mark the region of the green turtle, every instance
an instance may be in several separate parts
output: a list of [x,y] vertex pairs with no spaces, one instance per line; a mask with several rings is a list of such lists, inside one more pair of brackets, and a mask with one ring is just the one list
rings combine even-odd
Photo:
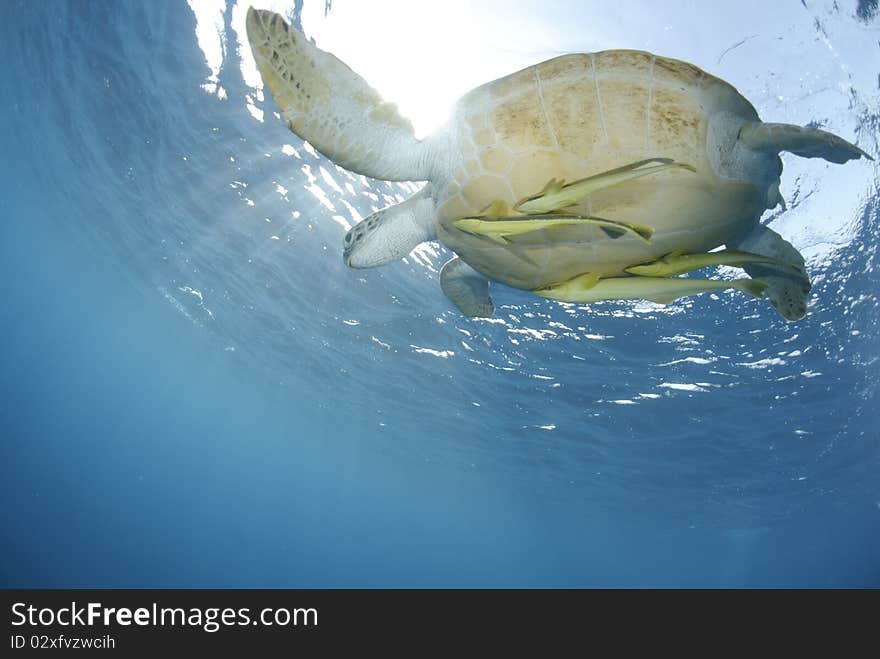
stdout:
[[[665,300],[721,288],[715,279],[663,284],[643,273],[670,276],[711,264],[728,263],[743,267],[760,285],[729,285],[757,296],[763,293],[786,320],[804,317],[810,284],[802,255],[779,235],[758,222],[764,211],[784,203],[780,194],[781,151],[841,163],[869,155],[840,137],[816,128],[763,123],[752,105],[731,85],[690,64],[641,51],[614,50],[557,57],[480,86],[459,99],[446,126],[424,140],[415,139],[411,123],[338,58],[318,48],[275,13],[250,8],[245,23],[255,62],[288,127],[341,167],[376,179],[426,181],[424,188],[404,202],[376,212],[351,229],[343,240],[344,261],[353,268],[375,267],[406,256],[421,242],[439,240],[456,254],[440,271],[441,289],[465,316],[490,317],[495,309],[488,292],[490,280],[561,300],[638,299]],[[722,245],[731,250],[727,255],[699,257]]]

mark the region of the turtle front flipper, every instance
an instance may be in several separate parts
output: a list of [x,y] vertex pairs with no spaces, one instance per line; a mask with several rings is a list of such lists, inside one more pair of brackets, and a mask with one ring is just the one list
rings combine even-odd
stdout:
[[608,238],[617,239],[629,233],[647,243],[653,234],[653,228],[643,225],[619,222],[590,216],[571,215],[560,213],[547,213],[549,214],[513,216],[493,218],[483,216],[463,218],[452,222],[456,228],[469,233],[489,237],[497,242],[506,243],[509,237],[553,228],[590,225],[598,227]]
[[417,140],[410,122],[399,114],[395,105],[385,102],[366,81],[333,55],[319,49],[276,13],[249,8],[246,20],[247,36],[260,74],[282,112],[282,117],[291,130],[333,161],[351,171],[382,180],[425,180],[429,178],[431,157],[427,143]]
[[516,207],[517,211],[530,214],[548,213],[575,205],[591,194],[603,189],[645,176],[670,169],[681,168],[696,172],[694,166],[676,162],[667,158],[654,158],[636,162],[564,185],[558,181],[552,179],[541,192],[520,202]]
[[774,152],[788,151],[802,157],[813,158],[817,157],[838,164],[863,157],[873,160],[865,151],[836,135],[816,128],[776,123],[764,123],[759,121],[746,124],[740,129],[739,140],[754,150]]
[[488,293],[489,280],[458,257],[454,257],[443,265],[440,272],[440,281],[441,289],[447,297],[459,310],[462,314],[468,317],[480,317],[487,318],[493,316],[495,308],[492,300]]
[[768,285],[767,296],[772,306],[788,321],[801,320],[806,314],[807,300],[811,287],[810,279],[806,271],[804,259],[800,252],[773,230],[759,224],[736,245],[742,250],[767,256],[782,263],[780,265],[761,263],[744,264],[744,269],[751,277],[759,279]]

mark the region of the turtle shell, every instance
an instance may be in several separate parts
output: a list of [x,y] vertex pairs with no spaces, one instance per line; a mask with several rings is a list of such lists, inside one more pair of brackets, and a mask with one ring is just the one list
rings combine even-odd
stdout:
[[[602,276],[621,275],[625,267],[654,259],[676,250],[704,252],[743,234],[756,224],[778,182],[782,164],[775,153],[753,153],[732,163],[728,158],[743,124],[760,120],[754,108],[734,87],[690,64],[640,51],[616,50],[587,54],[566,55],[535,65],[477,88],[463,97],[457,104],[446,130],[437,136],[440,156],[431,181],[437,209],[437,237],[478,271],[507,285],[530,290],[592,271]],[[696,167],[696,172],[675,168],[601,190],[569,210],[602,218],[651,226],[655,233],[648,244],[630,235],[612,240],[595,226],[559,227],[510,237],[507,245],[461,231],[451,224],[459,218],[476,215],[498,199],[512,205],[541,191],[552,178],[570,182],[649,158],[670,158]]]

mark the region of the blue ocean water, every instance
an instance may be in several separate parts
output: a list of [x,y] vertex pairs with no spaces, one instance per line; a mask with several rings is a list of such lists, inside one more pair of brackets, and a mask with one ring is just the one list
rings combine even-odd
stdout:
[[[877,412],[880,365],[877,169],[865,160],[840,166],[786,155],[782,190],[789,207],[763,218],[805,253],[814,284],[807,318],[789,325],[764,302],[730,292],[685,299],[667,307],[639,302],[565,306],[500,286],[492,287],[499,314],[492,321],[462,319],[441,294],[436,275],[449,253],[438,244],[423,246],[404,261],[374,270],[349,270],[340,259],[344,229],[376,209],[404,199],[418,186],[373,181],[342,171],[286,130],[247,72],[241,29],[246,2],[65,2],[6,0],[0,6],[0,145],[0,276],[5,284],[0,316],[0,516],[0,586],[12,587],[633,586],[880,586],[880,435]],[[877,156],[880,117],[877,3],[807,1],[776,4],[759,25],[744,19],[750,9],[706,2],[702,8],[635,2],[503,4],[503,20],[544,16],[555,45],[527,44],[484,30],[505,73],[563,51],[635,46],[690,60],[738,86],[767,120],[822,124]],[[290,2],[275,7],[298,20],[311,11],[313,29],[342,24],[368,42],[377,26],[352,23],[350,3]],[[370,10],[391,34],[395,24],[378,2]],[[592,32],[577,32],[579,12],[593,15]],[[428,80],[409,79],[424,97]]]

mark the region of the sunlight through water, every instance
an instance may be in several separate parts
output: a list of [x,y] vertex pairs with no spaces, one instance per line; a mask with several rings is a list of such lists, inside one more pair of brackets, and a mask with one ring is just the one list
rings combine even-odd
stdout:
[[[655,416],[697,404],[723,437],[749,392],[775,382],[761,431],[769,442],[799,405],[825,391],[830,358],[835,369],[846,368],[847,358],[834,358],[834,341],[859,342],[862,329],[830,333],[829,328],[878,305],[872,290],[850,297],[842,287],[851,263],[865,259],[862,275],[874,278],[874,246],[853,246],[875,221],[877,196],[874,164],[864,160],[841,166],[785,155],[782,192],[789,209],[770,211],[764,219],[806,254],[815,283],[808,319],[790,326],[768,312],[766,304],[730,291],[681,300],[667,307],[645,302],[573,305],[543,301],[511,289],[493,289],[500,312],[491,320],[465,320],[449,307],[439,290],[436,274],[449,253],[439,244],[423,244],[401,263],[373,271],[347,271],[339,267],[341,234],[372,212],[405,199],[421,185],[375,182],[336,166],[282,128],[275,102],[264,96],[243,32],[245,6],[238,2],[230,13],[249,113],[272,118],[260,134],[266,145],[271,175],[241,169],[257,214],[282,227],[273,230],[291,263],[277,273],[290,304],[310,302],[313,316],[291,323],[303,310],[265,307],[277,321],[277,358],[291,364],[285,331],[301,333],[303,325],[321,328],[311,341],[354,353],[344,370],[350,381],[368,387],[377,363],[392,363],[412,375],[383,385],[399,400],[423,376],[446,384],[445,398],[469,403],[473,423],[492,423],[486,410],[495,408],[486,378],[502,378],[503,388],[516,392],[515,413],[535,421],[518,426],[520,433],[535,427],[575,441],[583,434],[600,442],[603,427],[638,407]],[[390,1],[365,2],[307,3],[296,12],[307,35],[354,67],[426,135],[441,126],[456,99],[475,85],[564,52],[615,47],[646,49],[692,61],[735,84],[769,121],[815,123],[854,140],[876,154],[877,94],[873,69],[858,55],[871,47],[876,33],[828,4],[796,8],[760,5],[766,29],[756,32],[739,6],[676,14],[639,2],[638,11],[612,12],[591,3],[524,3],[516,12],[501,2],[431,5]],[[304,297],[296,292],[313,277],[294,272],[301,261],[322,265],[316,289]],[[199,24],[217,24],[214,5],[193,3]],[[285,12],[289,3],[255,2],[255,6]],[[556,464],[562,473],[578,469],[578,459]],[[484,441],[491,441],[507,426],[502,420]],[[789,434],[811,423],[807,417],[783,432]],[[645,424],[630,418],[624,425],[629,433]],[[216,53],[213,33],[202,50]],[[799,73],[799,62],[814,62],[808,72]],[[721,267],[717,272],[730,279],[736,271]],[[699,27],[710,14],[712,30]],[[437,368],[437,357],[450,366]]]
[[[344,235],[371,214],[413,196],[425,183],[377,181],[340,167],[288,130],[255,65],[244,29],[249,5],[279,12],[323,49],[338,55],[413,122],[419,138],[441,131],[458,97],[479,85],[563,53],[619,48],[645,50],[690,62],[734,85],[766,121],[821,127],[880,157],[880,19],[856,0],[711,2],[560,0],[419,3],[400,0],[189,0],[185,3],[18,3],[20,27],[3,27],[9,148],[17,155],[5,164],[10,214],[5,231],[40,227],[69,254],[58,266],[44,243],[31,254],[4,238],[5,248],[30,269],[16,274],[10,295],[40,320],[67,303],[75,311],[47,326],[48,372],[70,373],[71,406],[89,412],[78,441],[93,447],[116,431],[127,448],[144,452],[160,497],[162,464],[185,464],[172,481],[184,492],[163,507],[180,511],[211,482],[222,501],[192,510],[229,534],[228,555],[258,563],[268,545],[281,557],[303,537],[321,560],[347,567],[346,578],[284,582],[367,584],[361,565],[387,565],[392,554],[374,527],[400,532],[394,545],[422,550],[405,559],[413,581],[428,557],[483,565],[503,559],[509,571],[492,582],[510,585],[534,569],[534,583],[565,583],[565,569],[594,584],[602,560],[619,561],[611,583],[634,583],[626,560],[648,565],[655,546],[683,556],[698,535],[724,555],[714,579],[687,583],[774,583],[772,569],[752,571],[758,551],[771,552],[781,529],[799,529],[779,544],[790,554],[813,541],[833,543],[825,523],[848,524],[847,547],[875,547],[880,519],[880,439],[876,427],[880,365],[880,192],[877,163],[864,159],[840,165],[784,153],[780,192],[786,203],[761,218],[804,254],[813,284],[805,319],[788,324],[764,301],[730,290],[688,297],[666,306],[644,301],[568,305],[493,283],[494,318],[465,319],[442,294],[438,273],[453,254],[440,242],[425,242],[399,261],[371,269],[350,269],[342,260]],[[136,340],[150,301],[167,313],[181,334],[194,333],[203,352],[191,351],[173,329],[157,351]],[[115,313],[101,289],[120,289],[132,327],[92,336],[79,315]],[[114,388],[88,370],[96,363],[112,374],[132,359],[134,395],[113,399]],[[237,498],[243,482],[259,490],[265,480],[277,507],[254,508]],[[369,551],[322,535],[324,508]],[[256,408],[270,400],[275,415],[235,416],[242,397],[223,392],[234,384]],[[147,437],[123,430],[108,410],[133,410]],[[134,492],[145,468],[122,473],[119,491]],[[94,304],[72,277],[95,272]],[[286,526],[303,506],[315,513],[302,531]],[[742,271],[722,266],[706,271],[714,279],[734,279]],[[28,364],[16,362],[8,377],[40,374]],[[29,291],[30,272],[44,273],[45,290]],[[454,494],[456,508],[419,506]],[[840,558],[834,583],[854,583]],[[10,311],[3,331],[16,332],[23,322]],[[211,569],[236,575],[225,555]],[[312,462],[290,452],[305,446],[315,451]],[[803,573],[820,574],[820,554]],[[43,457],[67,454],[35,445]],[[177,368],[150,381],[152,369]],[[860,579],[870,558],[859,554]],[[90,396],[94,411],[73,395]],[[770,563],[784,570],[782,553]]]

